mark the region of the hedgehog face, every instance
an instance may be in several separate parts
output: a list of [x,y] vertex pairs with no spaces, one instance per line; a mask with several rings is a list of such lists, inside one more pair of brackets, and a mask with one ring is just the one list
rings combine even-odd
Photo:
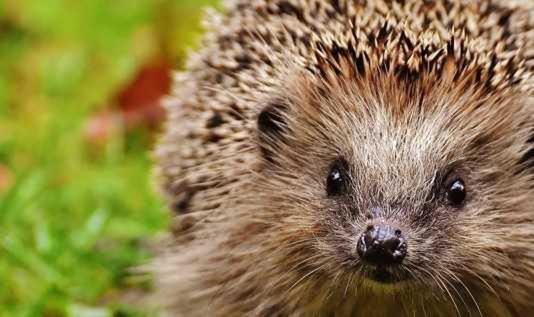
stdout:
[[[278,99],[265,109],[259,116],[259,142],[265,161],[263,172],[265,190],[278,193],[270,201],[272,213],[282,213],[281,233],[297,247],[287,254],[299,254],[298,247],[309,251],[294,263],[303,263],[302,275],[311,274],[337,280],[342,276],[360,286],[402,289],[414,289],[410,285],[445,293],[451,288],[462,294],[487,287],[503,267],[509,267],[510,255],[502,246],[520,250],[506,241],[516,234],[527,238],[528,232],[510,232],[510,225],[517,226],[533,216],[524,213],[531,202],[532,188],[528,188],[527,173],[519,171],[528,149],[529,114],[524,100],[514,94],[496,96],[486,90],[427,79],[404,84],[400,79],[384,77],[368,78],[364,81],[325,83],[300,78],[294,94]],[[526,256],[529,251],[525,249],[519,252]]]

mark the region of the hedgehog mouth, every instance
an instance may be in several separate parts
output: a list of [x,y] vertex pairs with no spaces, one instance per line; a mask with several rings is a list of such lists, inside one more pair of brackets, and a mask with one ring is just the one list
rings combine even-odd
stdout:
[[394,268],[385,266],[381,267],[368,267],[364,268],[363,272],[363,276],[367,279],[380,284],[385,284],[387,285],[400,283],[410,279],[410,276],[405,271],[398,268]]

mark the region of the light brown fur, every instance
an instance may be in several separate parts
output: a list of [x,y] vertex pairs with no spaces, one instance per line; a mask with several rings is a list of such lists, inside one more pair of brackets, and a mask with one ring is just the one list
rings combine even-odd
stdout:
[[[163,187],[176,214],[173,224],[174,235],[165,251],[154,264],[162,304],[171,316],[446,316],[526,316],[534,314],[534,172],[530,165],[533,151],[534,111],[531,76],[534,64],[534,12],[530,3],[496,1],[389,1],[246,0],[227,2],[225,16],[213,15],[201,52],[192,57],[187,72],[178,76],[174,96],[168,100],[169,120],[156,154]],[[401,225],[408,236],[409,252],[402,265],[412,279],[388,286],[370,281],[354,250],[358,237],[371,220],[367,211],[379,205],[384,211],[378,218]],[[342,156],[351,164],[351,193],[345,200],[326,197],[324,190],[330,162]],[[450,169],[467,180],[468,200],[463,208],[450,208],[441,201],[440,177]],[[258,115],[271,107],[280,118],[280,131],[274,135],[258,131]]]

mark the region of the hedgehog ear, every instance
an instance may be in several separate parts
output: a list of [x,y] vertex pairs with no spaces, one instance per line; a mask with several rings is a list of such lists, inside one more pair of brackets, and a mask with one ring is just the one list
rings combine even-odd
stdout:
[[532,171],[533,174],[534,172],[534,132],[533,130],[532,135],[528,141],[527,141],[529,148],[529,149],[523,156],[520,161],[523,170]]
[[281,102],[272,102],[262,110],[259,115],[257,121],[259,136],[259,145],[263,155],[267,160],[272,161],[274,151],[278,144],[283,141],[284,136],[287,129],[286,114],[287,106]]

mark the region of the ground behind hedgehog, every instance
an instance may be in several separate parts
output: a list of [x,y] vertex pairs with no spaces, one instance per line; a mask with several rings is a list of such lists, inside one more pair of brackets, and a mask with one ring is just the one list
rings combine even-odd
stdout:
[[[148,262],[153,255],[146,243],[168,227],[163,204],[152,188],[150,150],[156,133],[136,124],[127,131],[112,125],[108,134],[99,133],[87,135],[87,122],[100,113],[114,112],[120,120],[116,96],[129,85],[146,65],[163,56],[172,67],[180,67],[189,47],[193,47],[200,31],[199,24],[202,7],[217,2],[209,0],[140,0],[135,2],[98,0],[37,0],[0,2],[0,313],[0,317],[25,316],[153,316],[156,312],[134,306],[141,295],[150,290],[150,278],[133,275],[129,268]],[[103,126],[110,122],[96,120]]]

